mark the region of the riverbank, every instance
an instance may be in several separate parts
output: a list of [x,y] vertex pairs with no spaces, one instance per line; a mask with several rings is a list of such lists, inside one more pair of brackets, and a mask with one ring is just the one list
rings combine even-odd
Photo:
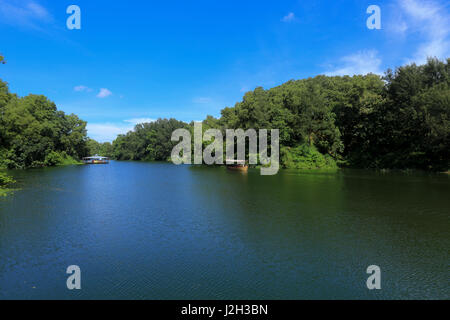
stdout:
[[82,162],[78,160],[64,152],[59,153],[59,152],[52,151],[47,157],[43,164],[41,165],[44,167],[59,166],[74,165],[78,165],[83,164]]
[[[0,197],[4,197],[18,189],[12,187],[17,183],[7,172],[7,168],[1,167],[0,170]],[[73,158],[69,156],[62,156],[54,159],[55,163],[47,164],[48,165],[43,164],[42,166],[33,168],[25,168],[25,170],[48,167],[60,167],[76,165],[84,165],[84,163]]]
[[84,163],[75,159],[71,157],[70,157],[63,159],[60,163],[55,166],[60,166],[77,165],[84,165]]
[[[326,160],[325,165],[318,165],[318,163],[322,164],[321,159],[318,161],[296,161],[293,166],[280,165],[279,172],[285,171],[313,173],[336,173],[340,171],[351,170],[356,170],[365,171],[382,174],[406,174],[404,175],[413,174],[429,174],[433,175],[438,174],[450,174],[450,170],[442,172],[438,171],[405,168],[403,169],[391,169],[373,168],[353,167],[339,163],[335,161]],[[121,162],[127,162],[150,163],[173,164],[172,160],[124,160],[112,159],[110,160]],[[225,163],[221,165],[208,165],[204,164],[198,165],[193,165],[191,166],[208,167],[225,166]],[[264,166],[260,165],[250,165],[249,168],[259,170]]]

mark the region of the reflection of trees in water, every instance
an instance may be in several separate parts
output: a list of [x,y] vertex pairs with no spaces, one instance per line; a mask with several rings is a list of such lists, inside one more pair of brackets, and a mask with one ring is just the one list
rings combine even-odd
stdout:
[[[441,279],[446,272],[444,268],[449,255],[444,253],[449,244],[445,219],[449,218],[445,211],[450,206],[445,195],[450,191],[448,182],[434,176],[407,176],[385,175],[355,170],[326,174],[315,173],[311,174],[284,170],[274,177],[261,177],[258,170],[251,170],[247,176],[209,168],[199,171],[194,183],[200,186],[194,190],[205,202],[204,210],[211,224],[216,227],[210,231],[229,235],[219,243],[234,249],[238,243],[245,247],[252,256],[247,258],[284,270],[289,266],[307,272],[308,276],[329,274],[334,279],[354,279],[353,274],[360,271],[363,277],[366,267],[376,262],[399,280],[390,284],[391,295],[399,294],[400,284],[407,288],[412,287],[413,280],[422,283],[429,273]],[[412,270],[423,278],[403,277]],[[443,289],[436,285],[436,290]]]
[[205,199],[205,210],[221,224],[229,228],[230,233],[240,237],[251,244],[262,244],[277,241],[281,243],[290,243],[294,245],[308,238],[311,240],[315,237],[310,230],[322,229],[330,232],[337,225],[328,221],[333,215],[332,211],[340,208],[342,195],[341,179],[336,174],[301,174],[284,171],[275,176],[261,176],[258,170],[250,170],[248,174],[243,174],[239,172],[229,172],[224,169],[208,168],[199,168],[196,173],[203,179],[192,180],[200,185],[192,187]]

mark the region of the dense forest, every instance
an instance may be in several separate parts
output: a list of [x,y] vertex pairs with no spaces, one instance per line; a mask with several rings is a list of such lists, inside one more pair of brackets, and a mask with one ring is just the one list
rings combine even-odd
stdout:
[[[413,64],[386,71],[384,78],[374,74],[337,77],[322,76],[288,82],[268,90],[259,87],[248,93],[233,107],[223,108],[220,119],[209,116],[203,121],[203,130],[214,128],[222,130],[229,129],[280,129],[280,159],[282,167],[304,169],[348,167],[382,169],[418,169],[432,171],[448,171],[450,166],[450,59],[444,61],[431,59],[424,65],[418,66]],[[139,124],[131,131],[124,135],[119,135],[113,143],[100,143],[87,137],[86,122],[72,114],[68,115],[58,110],[55,104],[42,95],[29,95],[21,98],[10,92],[6,83],[0,80],[0,168],[15,169],[77,163],[84,156],[98,154],[120,160],[168,161],[175,143],[171,139],[172,132],[180,127],[193,131],[193,123],[188,124],[174,119],[160,119],[154,122]],[[0,185],[12,182],[2,173],[0,177]],[[0,64],[5,61],[0,55]]]
[[94,155],[101,155],[101,156],[113,158],[113,150],[112,145],[110,142],[100,143],[93,139],[88,139],[87,142],[87,146],[89,155],[93,156]]
[[[0,168],[18,169],[79,163],[80,159],[85,156],[103,152],[108,154],[107,144],[100,144],[87,137],[86,122],[80,119],[74,114],[68,115],[58,110],[55,104],[44,96],[40,95],[29,95],[25,97],[20,97],[10,92],[7,84],[0,79]],[[11,184],[12,180],[0,171],[0,187]],[[0,65],[5,63],[4,57],[0,54]]]
[[[222,109],[219,120],[209,115],[203,122],[203,131],[211,128],[224,129],[280,129],[281,163],[284,168],[335,168],[339,166],[380,169],[417,169],[433,171],[447,171],[450,167],[450,59],[443,61],[431,59],[424,65],[418,66],[414,64],[403,66],[394,71],[388,70],[383,78],[374,74],[351,76],[323,76],[288,82],[269,90],[258,88],[248,93],[234,107]],[[117,137],[112,146],[112,156],[120,160],[169,160],[174,143],[170,141],[172,131],[178,128],[192,129],[193,123],[189,124],[172,119],[160,119],[155,122],[136,125],[135,130]]]
[[50,166],[67,163],[75,163],[82,157],[88,154],[86,123],[73,114],[67,115],[57,109],[55,104],[42,95],[29,95],[25,97],[19,97],[15,94],[10,93],[7,84],[0,79],[0,166],[12,169],[17,169],[46,166]]
[[171,137],[174,130],[182,128],[193,129],[188,124],[174,119],[158,119],[157,121],[150,123],[145,123],[136,125],[134,131],[130,131],[125,135],[119,135],[113,143],[113,157],[118,160],[135,160],[158,161],[169,161],[172,150],[176,143],[171,142]]

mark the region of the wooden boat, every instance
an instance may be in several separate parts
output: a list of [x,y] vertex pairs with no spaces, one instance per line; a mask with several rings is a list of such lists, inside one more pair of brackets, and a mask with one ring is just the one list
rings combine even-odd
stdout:
[[105,157],[100,157],[102,156],[94,155],[96,156],[88,157],[83,158],[83,163],[88,164],[109,164],[109,158]]
[[226,160],[226,166],[228,170],[245,172],[249,172],[248,171],[249,166],[247,165],[245,160]]

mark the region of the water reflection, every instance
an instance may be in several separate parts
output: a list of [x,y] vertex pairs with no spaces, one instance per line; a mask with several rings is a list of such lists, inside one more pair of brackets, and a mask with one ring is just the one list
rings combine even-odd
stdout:
[[[107,166],[80,166],[13,172],[23,189],[0,203],[0,298],[114,298],[137,299],[228,299],[375,298],[448,298],[448,229],[450,184],[447,176],[378,174],[361,171],[346,171],[334,173],[305,173],[285,170],[275,176],[263,177],[258,170],[249,170],[248,174],[228,171],[220,167],[175,166],[164,163],[113,162]],[[369,292],[365,287],[365,269],[371,264],[381,265],[384,277],[383,291]],[[65,268],[72,264],[80,265],[83,276],[83,291],[67,292]]]

